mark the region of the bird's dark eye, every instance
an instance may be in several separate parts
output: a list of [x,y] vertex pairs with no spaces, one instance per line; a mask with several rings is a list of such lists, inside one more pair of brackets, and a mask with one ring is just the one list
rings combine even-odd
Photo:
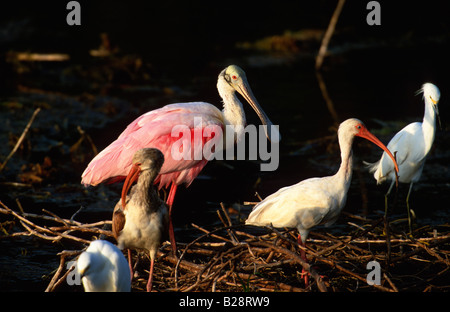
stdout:
[[357,125],[356,127],[357,129],[361,129],[363,127],[361,125]]

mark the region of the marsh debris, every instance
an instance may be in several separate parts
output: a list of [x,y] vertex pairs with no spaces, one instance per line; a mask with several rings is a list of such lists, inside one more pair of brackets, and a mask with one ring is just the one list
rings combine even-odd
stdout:
[[[154,289],[159,292],[180,291],[225,291],[229,292],[258,291],[262,292],[285,291],[291,292],[320,291],[382,291],[386,292],[409,291],[448,291],[450,262],[449,257],[450,232],[447,225],[434,227],[426,226],[416,230],[413,238],[401,233],[390,233],[391,254],[388,260],[382,219],[373,220],[351,215],[345,216],[353,230],[344,236],[336,236],[330,233],[320,231],[312,232],[306,251],[309,263],[305,263],[300,257],[295,231],[273,229],[269,227],[260,229],[233,223],[224,205],[216,211],[223,225],[208,230],[192,223],[192,227],[199,231],[198,237],[187,243],[178,243],[179,256],[172,257],[170,243],[163,244],[158,254],[154,274]],[[23,236],[35,236],[50,244],[60,244],[73,249],[65,249],[58,253],[60,263],[48,286],[46,291],[82,291],[81,287],[69,287],[65,281],[68,273],[67,262],[73,261],[92,240],[101,237],[113,241],[111,230],[104,228],[112,222],[104,219],[90,224],[62,218],[51,212],[43,210],[41,214],[26,213],[19,203],[19,211],[12,210],[1,202],[0,213],[9,216],[9,220],[2,223],[2,240]],[[145,291],[149,258],[146,253],[134,252],[136,273],[132,286],[132,291]],[[381,285],[368,285],[366,281],[368,271],[365,266],[372,260],[379,262],[381,267]],[[301,277],[302,267],[311,274],[311,285],[306,289]]]

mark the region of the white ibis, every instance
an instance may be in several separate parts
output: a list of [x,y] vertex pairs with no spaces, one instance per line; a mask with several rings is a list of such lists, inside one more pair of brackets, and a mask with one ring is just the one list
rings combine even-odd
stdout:
[[[132,270],[130,248],[137,249],[144,249],[149,252],[150,260],[150,270],[147,285],[147,291],[151,291],[152,287],[152,280],[154,261],[158,249],[163,239],[167,234],[169,219],[168,206],[160,198],[156,189],[153,184],[164,162],[164,156],[158,149],[152,148],[145,148],[137,151],[134,155],[132,161],[132,166],[123,186],[121,199],[116,205],[113,215],[113,232],[120,249],[128,248],[129,263],[131,276],[133,275]],[[129,195],[127,196],[129,190],[131,186],[137,179],[137,183],[132,188]]]
[[[409,230],[412,234],[411,213],[415,213],[409,208],[409,199],[413,184],[419,180],[421,176],[425,161],[434,141],[436,126],[436,117],[439,119],[438,103],[440,98],[440,91],[436,86],[430,83],[425,83],[419,91],[423,96],[425,104],[425,114],[422,122],[415,122],[408,125],[398,132],[391,140],[387,146],[389,150],[396,154],[396,158],[399,168],[398,177],[398,181],[402,183],[410,183],[409,189],[406,200]],[[391,184],[385,196],[386,208],[385,214],[387,211],[387,199],[392,189],[395,182],[395,176],[392,163],[387,158],[384,152],[380,160],[372,164],[366,163],[376,179],[378,184],[382,183],[387,180],[392,180]]]
[[130,273],[127,262],[121,251],[116,246],[109,242],[104,240],[94,240],[89,246],[79,257],[77,261],[77,270],[82,278],[83,286],[86,292],[129,292],[131,289],[131,284]]
[[[310,231],[313,227],[322,224],[329,226],[336,221],[346,202],[347,194],[351,181],[353,164],[352,157],[352,145],[355,136],[363,137],[382,148],[391,158],[395,167],[398,167],[394,158],[387,148],[372,134],[368,131],[366,127],[360,120],[351,118],[341,123],[338,130],[338,138],[341,151],[341,165],[336,175],[319,178],[309,178],[294,185],[282,188],[259,203],[255,206],[246,221],[248,225],[295,228],[299,231],[298,244],[304,247]],[[301,257],[307,262],[306,253],[302,248]],[[308,278],[305,273],[305,284],[308,285]]]

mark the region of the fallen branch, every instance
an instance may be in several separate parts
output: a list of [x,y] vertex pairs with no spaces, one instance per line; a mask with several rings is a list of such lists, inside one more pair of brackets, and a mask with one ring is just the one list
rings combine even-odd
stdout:
[[3,170],[7,163],[10,159],[15,153],[19,147],[22,143],[31,126],[31,125],[39,112],[40,112],[41,108],[37,108],[33,113],[29,121],[21,135],[15,145],[13,149],[10,153],[6,158],[4,162],[0,165],[0,172]]

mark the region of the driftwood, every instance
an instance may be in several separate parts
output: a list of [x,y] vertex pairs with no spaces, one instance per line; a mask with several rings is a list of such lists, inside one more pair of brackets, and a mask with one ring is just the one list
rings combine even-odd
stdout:
[[[390,235],[391,257],[387,262],[386,238],[376,232],[382,232],[384,225],[382,220],[370,220],[347,214],[347,218],[353,219],[348,223],[356,230],[348,235],[336,237],[329,233],[312,232],[305,248],[308,259],[306,264],[300,257],[300,247],[296,241],[295,230],[279,230],[267,227],[254,234],[254,228],[239,224],[234,224],[225,207],[222,203],[217,213],[222,225],[210,230],[192,223],[193,228],[199,230],[199,235],[193,241],[186,243],[178,242],[179,257],[173,257],[170,244],[166,243],[160,248],[154,271],[154,288],[158,291],[259,291],[267,292],[280,291],[294,292],[317,291],[354,291],[359,290],[392,292],[408,290],[420,290],[424,291],[447,289],[449,285],[442,282],[448,279],[450,270],[449,254],[450,232],[438,233],[436,229],[426,228],[420,229],[421,237],[411,238],[406,235]],[[20,236],[35,236],[52,243],[64,241],[74,243],[75,249],[59,252],[60,263],[45,291],[57,291],[61,289],[70,271],[66,267],[67,261],[73,261],[91,241],[101,235],[113,241],[111,231],[105,230],[104,226],[110,224],[109,220],[85,224],[71,219],[64,219],[49,211],[43,210],[41,214],[26,213],[17,200],[18,211],[14,211],[0,201],[0,213],[13,217],[23,227],[25,231],[10,233],[0,237],[2,239]],[[138,276],[133,279],[132,291],[144,291],[148,272],[148,258],[146,253],[138,253],[135,268]],[[366,264],[374,259],[382,264],[381,285],[368,285],[366,281],[367,275]],[[417,268],[405,277],[404,273],[397,272],[395,268],[405,265]],[[302,268],[311,275],[309,288],[305,288],[302,276]]]

